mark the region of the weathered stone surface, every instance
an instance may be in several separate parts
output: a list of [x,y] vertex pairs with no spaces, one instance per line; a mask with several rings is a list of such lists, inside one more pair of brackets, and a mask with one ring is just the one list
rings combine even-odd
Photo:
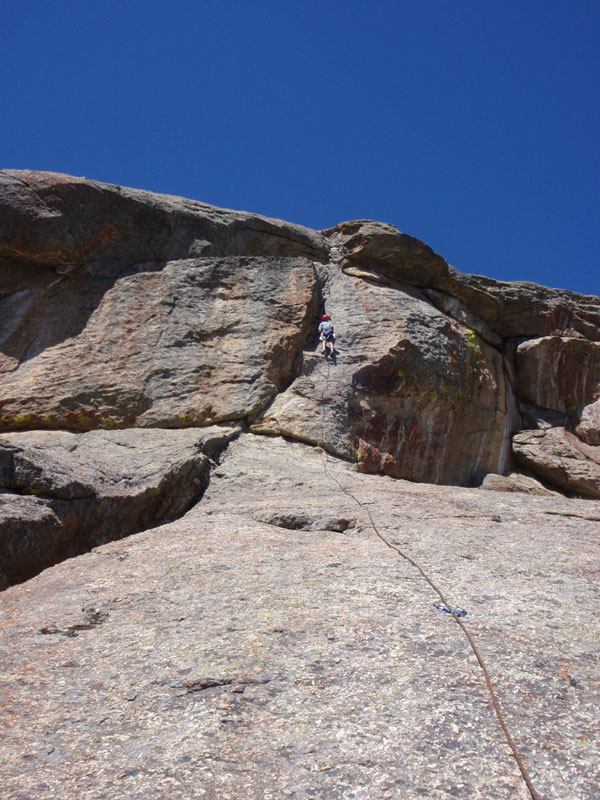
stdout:
[[56,431],[6,433],[0,439],[0,484],[5,490],[0,496],[0,585],[24,580],[65,558],[84,552],[101,543],[161,524],[182,514],[199,499],[208,483],[209,459],[216,457],[238,431],[212,427],[204,429],[96,431],[80,434]]
[[[366,508],[387,537],[417,560],[454,603],[468,608],[466,622],[485,656],[505,714],[540,795],[558,800],[596,800],[600,783],[596,709],[600,703],[597,600],[600,503],[563,497],[512,471],[509,435],[530,423],[541,427],[515,436],[514,452],[546,481],[578,495],[600,496],[600,436],[597,392],[600,300],[528,284],[508,284],[459,273],[426,245],[388,225],[366,221],[345,223],[323,234],[258,216],[55,174],[0,171],[0,425],[3,430],[69,428],[90,433],[32,430],[0,435],[0,555],[5,582],[24,579],[60,559],[87,551],[0,595],[0,749],[3,800],[124,797],[361,800],[477,798],[523,800],[528,796],[493,713],[478,665],[454,621],[432,606],[437,597],[414,570],[375,537]],[[209,478],[209,465],[240,430],[194,426],[239,419],[254,424],[253,431],[288,436],[323,448],[253,435],[239,436]],[[337,354],[331,363],[315,352],[315,330],[324,302],[337,327]],[[488,492],[411,483],[356,470],[439,483],[481,484]],[[353,467],[325,455],[325,450],[359,464]],[[563,429],[574,423],[582,440]]]
[[542,430],[533,430],[523,431],[513,436],[513,450],[517,458],[543,478],[561,488],[593,497],[600,497],[600,447],[594,447],[586,444],[564,428],[550,428]]
[[502,338],[493,332],[483,320],[467,308],[458,300],[445,293],[432,289],[428,289],[425,293],[428,298],[433,302],[436,307],[463,325],[469,327],[474,331],[486,342],[496,348],[501,348],[503,344]]
[[598,322],[600,311],[600,298],[546,287],[529,282],[503,282],[476,275],[463,274],[450,267],[448,277],[436,283],[435,287],[455,297],[484,320],[490,328],[504,339],[512,337],[541,337],[571,330],[592,341],[600,341]]
[[272,511],[259,511],[253,515],[253,519],[262,522],[291,530],[318,531],[333,531],[342,532],[354,528],[355,520],[318,513],[308,513],[302,508],[289,508],[284,510]]
[[577,436],[589,445],[600,445],[600,399],[595,402],[588,405],[583,409],[579,423],[576,429]]
[[597,400],[600,395],[600,343],[578,338],[551,336],[525,341],[518,345],[515,358],[519,393],[526,400],[544,408],[577,416],[581,413],[582,408]]
[[78,430],[133,426],[189,426],[242,418],[264,407],[295,375],[297,355],[313,328],[318,300],[318,284],[312,263],[302,259],[260,258],[197,259],[171,262],[159,271],[126,276],[111,284],[104,281],[76,281],[50,291],[38,290],[7,298],[1,323],[5,373],[0,384],[0,424],[4,429],[62,427]]
[[328,451],[351,460],[358,460],[365,471],[382,471],[391,476],[431,482],[467,484],[480,481],[485,472],[502,472],[508,464],[510,424],[507,395],[511,390],[505,380],[501,356],[470,329],[443,315],[417,291],[409,287],[395,288],[332,271],[327,287],[327,310],[335,324],[337,357],[331,365],[317,352],[305,352],[301,375],[278,397],[252,429],[258,432],[279,434],[324,446]]
[[[529,284],[505,283],[459,273],[423,243],[389,225],[368,221],[347,222],[322,233],[250,214],[214,208],[201,203],[54,174],[0,171],[0,430],[64,429],[83,430],[141,427],[191,427],[236,420],[255,423],[255,431],[277,433],[320,445],[346,459],[359,460],[363,469],[414,480],[478,485],[486,474],[510,471],[510,433],[529,426],[573,426],[587,444],[600,444],[597,410],[600,325],[600,300]],[[314,333],[324,298],[339,333],[337,361],[329,367],[313,351]]]
[[324,233],[342,249],[343,263],[353,268],[365,268],[396,280],[423,288],[439,290],[456,299],[485,322],[493,332],[503,338],[516,337],[539,337],[570,329],[593,341],[600,341],[600,298],[545,287],[529,282],[503,282],[476,275],[463,274],[446,263],[443,258],[422,242],[401,232],[392,225],[363,220],[341,224]]
[[446,275],[449,268],[446,262],[428,246],[416,238],[400,232],[395,226],[368,220],[359,220],[342,223],[323,233],[342,248],[344,268],[355,267],[380,271],[387,276],[417,287],[430,287],[435,283],[437,277]]
[[86,274],[95,277],[114,278],[137,270],[136,265],[152,263],[159,266],[165,262],[204,256],[277,256],[302,255],[314,259],[323,259],[327,252],[323,237],[315,231],[285,222],[247,213],[216,208],[196,201],[116,186],[56,173],[12,170],[1,170],[0,175],[0,296],[31,286],[48,286],[60,275]]
[[545,496],[550,496],[561,497],[560,493],[547,488],[539,481],[532,477],[518,473],[511,473],[508,475],[500,475],[489,473],[484,479],[480,487],[482,489],[503,492],[517,492]]
[[[474,800],[526,800],[528,795],[495,718],[478,665],[456,623],[432,605],[437,598],[414,569],[381,544],[369,528],[366,514],[325,475],[321,457],[315,449],[279,440],[245,436],[232,445],[201,503],[177,522],[101,547],[0,594],[0,635],[2,791],[10,800],[117,797],[186,800],[190,798],[305,798],[361,800]],[[596,800],[600,751],[597,729],[600,618],[597,612],[599,503],[425,485],[360,474],[329,458],[328,469],[369,508],[384,532],[420,562],[453,602],[467,609],[466,623],[486,660],[508,723],[540,797],[556,800]],[[291,502],[308,513],[361,518],[351,533],[291,531],[252,519],[255,512],[291,508]]]
[[[213,208],[199,203],[52,174],[8,171],[0,174],[2,293],[0,313],[0,424],[5,430],[66,427],[73,430],[135,426],[183,427],[244,418],[252,421],[280,394],[260,428],[325,445],[332,452],[362,462],[364,468],[416,480],[475,483],[486,473],[508,470],[508,435],[521,426],[500,356],[501,336],[525,336],[557,326],[575,333],[598,321],[598,306],[573,294],[461,275],[426,245],[388,225],[366,221],[344,223],[322,235],[275,220]],[[338,326],[339,359],[325,397],[322,392],[323,365],[306,353],[303,372],[290,392],[281,393],[299,373],[299,354],[310,338],[323,292]],[[564,382],[555,391],[557,406],[570,404]],[[526,390],[523,399],[534,404],[533,415],[537,417],[542,396],[529,397]],[[423,288],[441,311],[432,308],[421,292],[407,284]],[[328,407],[325,421],[316,405],[323,399]]]

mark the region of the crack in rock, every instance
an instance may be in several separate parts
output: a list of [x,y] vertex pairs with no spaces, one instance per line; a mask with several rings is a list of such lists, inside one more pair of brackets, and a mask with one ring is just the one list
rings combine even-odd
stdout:
[[252,516],[256,521],[290,530],[323,531],[344,532],[356,527],[356,519],[334,516],[326,516],[319,514],[311,514],[303,511],[293,510],[289,510],[281,512],[257,512]]
[[84,613],[84,620],[68,626],[61,627],[54,625],[45,626],[40,628],[39,632],[45,635],[49,635],[60,634],[70,638],[74,638],[78,636],[80,631],[92,629],[102,624],[107,620],[109,616],[108,612],[97,609],[93,607],[90,607],[81,609]]

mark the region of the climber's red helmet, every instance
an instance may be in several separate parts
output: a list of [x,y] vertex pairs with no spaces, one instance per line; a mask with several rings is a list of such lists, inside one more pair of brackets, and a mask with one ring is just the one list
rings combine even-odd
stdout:
[[322,316],[322,320],[325,321],[329,320],[329,316],[326,314],[325,314]]

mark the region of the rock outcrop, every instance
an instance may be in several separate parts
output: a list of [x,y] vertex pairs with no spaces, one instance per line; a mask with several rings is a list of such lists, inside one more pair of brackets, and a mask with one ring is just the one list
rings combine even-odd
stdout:
[[[560,800],[595,800],[597,793],[598,622],[597,603],[600,503],[600,299],[524,283],[510,284],[458,272],[428,246],[388,225],[367,221],[347,222],[322,232],[191,201],[51,173],[0,171],[0,585],[0,607],[2,791],[8,800],[53,800],[57,797],[208,798],[309,798],[362,800],[525,797],[525,789],[493,712],[479,666],[453,618],[437,609],[423,572],[469,613],[466,620],[490,669],[505,716],[540,795]],[[325,358],[318,350],[315,327],[326,309],[338,333],[335,355]]]
[[[107,429],[134,426],[186,427],[243,418],[264,408],[298,371],[300,350],[311,334],[318,305],[317,282],[312,264],[294,256],[281,262],[270,257],[195,259],[167,263],[160,271],[143,272],[110,282],[80,280],[49,290],[20,292],[21,311],[9,321],[5,349],[6,362],[0,392],[0,422],[5,429],[32,428]],[[8,315],[18,300],[14,295],[4,301]]]
[[393,287],[337,272],[329,279],[327,310],[339,327],[338,358],[331,366],[320,354],[308,353],[302,373],[287,390],[281,393],[251,430],[281,435],[324,446],[330,453],[358,462],[363,470],[432,483],[476,484],[487,472],[500,472],[507,467],[509,452],[509,386],[505,376],[500,353],[469,328],[444,315],[417,290],[409,286]]
[[[246,213],[213,208],[201,203],[54,174],[6,170],[0,173],[0,430],[14,436],[18,431],[67,437],[78,432],[123,431],[196,428],[218,424],[240,425],[255,433],[282,436],[318,446],[368,472],[428,483],[479,486],[488,475],[509,475],[524,461],[520,438],[512,451],[512,435],[524,430],[566,429],[579,455],[574,476],[558,477],[538,458],[528,457],[527,469],[561,490],[581,492],[580,473],[596,470],[592,447],[600,444],[600,299],[529,284],[510,284],[458,272],[425,244],[389,225],[368,221],[345,222],[323,233]],[[1,487],[6,530],[46,529],[35,569],[94,544],[79,522],[67,548],[56,531],[65,528],[64,497],[36,495],[35,481],[14,483],[4,474]],[[26,477],[64,469],[97,503],[103,484],[78,478],[79,463],[56,457],[47,470],[41,449],[28,446]],[[333,318],[337,335],[337,355],[326,361],[317,349],[315,330],[323,309]],[[162,519],[150,507],[139,519]],[[563,459],[561,471],[575,469],[574,459]],[[73,495],[69,508],[85,498]]]
[[569,431],[559,427],[536,430],[523,431],[513,438],[513,450],[518,459],[528,467],[551,483],[563,489],[595,498],[600,498],[600,448],[585,444]]
[[100,544],[155,526],[179,517],[200,499],[208,484],[210,464],[237,434],[236,430],[209,427],[204,429],[96,431],[80,434],[63,431],[45,431],[8,433],[0,436],[0,482],[5,493],[0,496],[0,586],[24,580],[57,562],[84,552]]
[[397,280],[425,289],[432,289],[450,296],[479,316],[493,332],[503,339],[515,337],[540,337],[567,331],[593,341],[600,341],[600,329],[598,325],[600,298],[549,288],[528,282],[503,282],[476,275],[464,275],[449,265],[427,245],[389,225],[370,221],[345,222],[324,234],[340,238],[344,253],[344,264],[347,269],[369,270],[385,279]]
[[328,252],[321,235],[303,227],[246,213],[215,208],[196,201],[121,187],[55,173],[12,170],[1,170],[0,175],[0,255],[2,259],[1,296],[33,286],[47,288],[60,276],[76,275],[108,279],[153,268],[158,270],[168,261],[201,257],[246,256],[302,256],[324,260]]

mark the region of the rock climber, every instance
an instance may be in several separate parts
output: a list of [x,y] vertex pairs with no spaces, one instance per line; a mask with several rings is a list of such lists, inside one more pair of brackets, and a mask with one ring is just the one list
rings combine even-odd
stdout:
[[335,346],[335,338],[334,327],[327,314],[323,314],[322,319],[318,327],[319,337],[319,341],[321,342],[322,352],[326,358],[329,351],[333,357]]

